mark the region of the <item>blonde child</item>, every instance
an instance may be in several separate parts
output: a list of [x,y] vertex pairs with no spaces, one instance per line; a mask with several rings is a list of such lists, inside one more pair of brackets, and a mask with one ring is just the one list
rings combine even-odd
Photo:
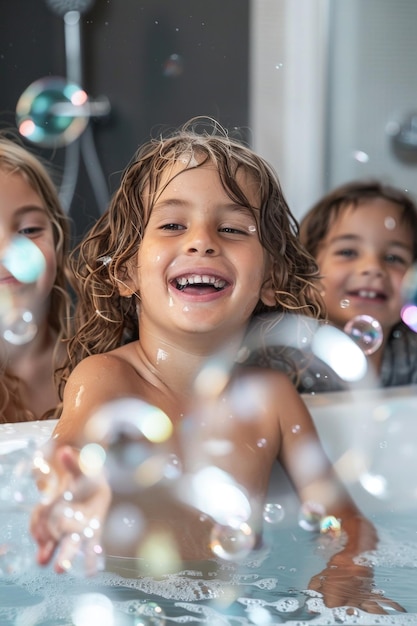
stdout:
[[[401,319],[401,311],[404,304],[403,284],[404,276],[417,258],[417,208],[410,194],[375,180],[367,181],[353,181],[338,187],[318,201],[302,220],[300,226],[300,238],[306,249],[317,261],[321,275],[322,294],[326,305],[328,320],[342,330],[354,317],[366,315],[378,321],[382,329],[382,344],[376,351],[368,356],[372,376],[365,380],[364,385],[387,387],[417,383],[417,336]],[[347,384],[330,373],[325,379],[322,375],[319,380],[305,372],[302,378],[311,382],[303,387],[305,391],[331,391],[345,388]]]
[[[36,156],[4,132],[0,137],[0,244],[1,248],[0,275],[1,320],[4,334],[0,341],[0,422],[17,422],[52,417],[59,400],[53,373],[64,363],[65,351],[63,340],[68,334],[69,312],[69,299],[67,287],[67,258],[69,243],[69,222],[60,205],[56,189],[46,168]],[[44,258],[44,271],[32,282],[22,281],[3,264],[6,252],[16,236],[25,237],[38,247]],[[33,316],[33,338],[22,329],[23,337],[12,333],[12,338],[17,337],[16,341],[7,340],[8,321],[15,308],[29,311]]]
[[[354,557],[377,544],[374,527],[362,517],[334,475],[320,447],[310,415],[286,374],[238,364],[244,357],[240,349],[251,320],[259,313],[283,314],[290,311],[319,318],[322,314],[321,300],[315,286],[317,271],[314,262],[299,244],[296,225],[271,167],[251,150],[232,138],[214,123],[204,130],[196,119],[171,136],[153,140],[139,150],[123,174],[120,186],[108,208],[76,251],[74,266],[78,285],[77,333],[72,340],[70,353],[78,363],[66,382],[62,415],[54,433],[50,461],[60,479],[58,491],[49,503],[40,505],[33,514],[31,529],[39,547],[38,560],[43,565],[54,559],[57,572],[67,570],[80,546],[73,537],[84,537],[89,569],[93,569],[97,546],[102,539],[108,554],[115,554],[129,530],[121,523],[114,533],[101,532],[100,524],[120,500],[138,506],[144,530],[120,555],[142,557],[154,534],[158,547],[167,536],[181,562],[213,558],[213,529],[220,523],[217,515],[231,506],[229,501],[219,505],[220,487],[206,482],[194,502],[189,499],[194,478],[214,468],[250,503],[250,510],[240,511],[241,531],[254,538],[254,548],[261,542],[262,510],[273,463],[278,459],[291,477],[302,501],[343,527],[330,530],[341,537],[327,568],[310,582],[311,588],[323,593],[328,606],[351,604],[382,613],[379,594],[371,594],[371,569],[354,563]],[[104,431],[87,434],[92,422],[107,428],[102,410],[111,412],[112,402],[126,399],[147,404],[168,418],[171,429],[163,444],[149,444],[156,454],[146,468],[154,468],[136,493],[134,482],[142,472],[133,471],[131,483],[123,481],[111,496],[109,485],[114,477],[88,479],[79,468],[78,452],[87,440],[108,447]],[[176,459],[184,477],[192,478],[175,492],[153,473],[165,453]],[[217,502],[216,512],[199,507],[200,499]],[[228,365],[213,375],[213,364],[234,363],[227,374]],[[123,407],[118,414],[122,423],[126,416]],[[91,539],[86,540],[86,522]]]

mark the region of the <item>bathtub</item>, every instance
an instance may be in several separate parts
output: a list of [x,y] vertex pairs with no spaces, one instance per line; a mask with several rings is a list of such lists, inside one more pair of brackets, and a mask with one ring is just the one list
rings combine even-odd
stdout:
[[265,549],[234,570],[227,562],[214,571],[189,570],[156,578],[144,574],[137,576],[134,559],[119,560],[119,574],[105,571],[92,578],[83,577],[77,567],[70,573],[58,577],[50,567],[40,568],[35,564],[33,543],[27,532],[28,517],[35,495],[23,496],[20,506],[8,507],[4,478],[25,451],[46,441],[55,425],[53,421],[0,426],[0,467],[3,473],[0,495],[2,499],[0,545],[0,626],[134,626],[145,625],[162,626],[169,623],[266,626],[283,623],[299,626],[310,624],[363,624],[368,626],[417,623],[417,387],[409,386],[382,391],[348,393],[344,392],[302,396],[312,415],[324,447],[338,474],[361,510],[376,526],[380,540],[379,549],[368,556],[374,567],[376,588],[401,604],[408,611],[404,615],[390,610],[387,615],[371,615],[358,610],[324,608],[307,589],[309,578],[323,568],[323,558],[315,549],[315,537],[301,528],[298,523],[299,504],[278,463],[271,477],[268,501],[280,505],[282,515],[271,523],[265,523]]

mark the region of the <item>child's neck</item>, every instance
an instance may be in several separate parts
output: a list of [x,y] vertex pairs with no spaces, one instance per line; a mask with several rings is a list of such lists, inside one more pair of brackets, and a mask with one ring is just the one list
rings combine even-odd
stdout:
[[141,359],[146,360],[151,371],[169,389],[177,391],[181,390],[186,395],[195,395],[195,379],[203,368],[211,365],[218,370],[223,370],[226,375],[233,366],[234,362],[242,341],[242,334],[230,337],[225,341],[214,344],[213,338],[203,339],[199,337],[194,337],[188,342],[176,343],[172,341],[167,341],[153,335],[141,332],[141,337],[137,347],[141,354]]

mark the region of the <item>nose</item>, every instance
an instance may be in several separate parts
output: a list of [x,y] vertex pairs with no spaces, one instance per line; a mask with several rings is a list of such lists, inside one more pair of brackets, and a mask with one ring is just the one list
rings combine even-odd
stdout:
[[379,258],[373,255],[370,255],[365,258],[362,261],[360,269],[360,273],[365,276],[378,277],[384,276],[386,272],[382,262]]
[[207,226],[201,225],[190,230],[186,245],[188,255],[189,254],[203,256],[207,255],[212,256],[217,254],[219,250],[219,245],[217,241],[217,237],[210,230]]

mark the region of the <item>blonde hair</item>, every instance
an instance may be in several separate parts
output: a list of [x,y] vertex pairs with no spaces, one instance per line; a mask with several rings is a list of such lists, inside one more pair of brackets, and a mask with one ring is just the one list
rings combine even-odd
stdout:
[[[72,254],[72,264],[75,275],[75,287],[77,291],[76,332],[69,345],[70,361],[66,369],[66,376],[84,356],[109,351],[137,337],[138,324],[135,299],[122,298],[119,293],[120,282],[126,274],[129,262],[137,253],[157,195],[161,192],[162,178],[180,160],[187,167],[200,167],[208,160],[216,166],[224,189],[231,199],[253,212],[259,225],[259,238],[271,261],[270,279],[275,295],[275,306],[268,307],[259,301],[252,315],[268,311],[295,312],[317,318],[323,316],[323,305],[315,283],[318,273],[315,261],[302,247],[298,238],[298,225],[286,202],[277,177],[270,165],[243,143],[230,137],[226,130],[213,120],[199,117],[191,120],[178,130],[165,137],[153,138],[139,149],[123,173],[120,185],[108,208]],[[258,186],[260,201],[259,209],[252,207],[237,180],[237,170],[247,173]]]
[[[48,315],[48,323],[57,335],[57,340],[54,353],[53,366],[58,380],[58,368],[57,353],[63,341],[69,336],[70,312],[71,304],[68,289],[69,272],[68,267],[68,261],[70,234],[70,223],[61,206],[56,188],[46,166],[42,163],[41,159],[33,154],[12,135],[2,131],[0,135],[0,170],[20,174],[41,198],[52,225],[55,247],[57,273],[50,297],[50,303]],[[0,387],[0,421],[6,406],[13,405],[17,421],[26,421],[33,418],[29,410],[23,405],[19,391],[19,379],[9,373],[4,362],[1,366]],[[42,419],[51,418],[52,411],[44,415]]]

